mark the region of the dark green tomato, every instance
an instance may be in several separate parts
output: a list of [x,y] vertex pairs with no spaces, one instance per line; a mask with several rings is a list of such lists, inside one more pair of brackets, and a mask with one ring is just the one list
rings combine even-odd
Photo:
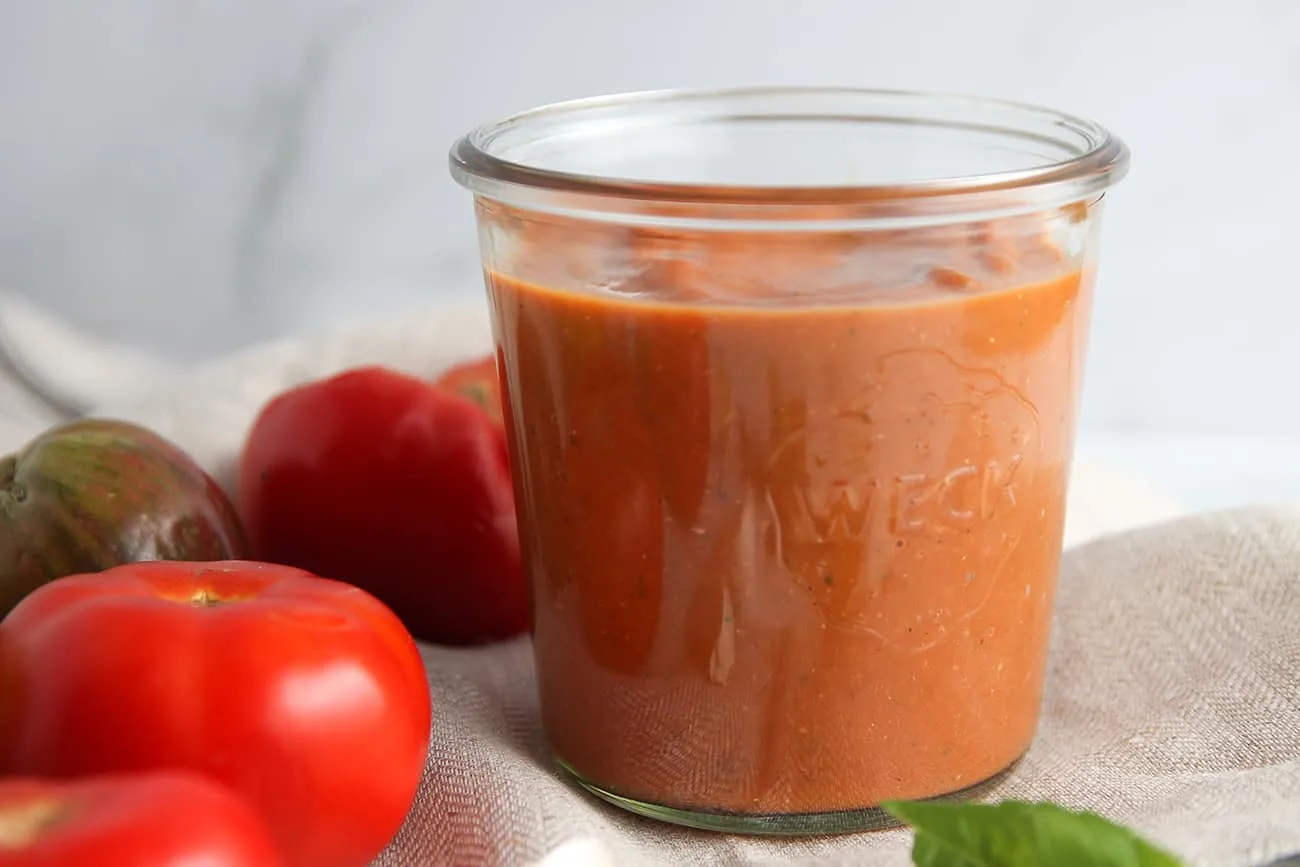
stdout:
[[0,458],[0,618],[37,587],[66,575],[99,571],[125,563],[155,560],[205,561],[248,558],[245,537],[234,508],[218,485],[185,452],[144,428],[124,422],[87,419],[49,429],[16,454]]

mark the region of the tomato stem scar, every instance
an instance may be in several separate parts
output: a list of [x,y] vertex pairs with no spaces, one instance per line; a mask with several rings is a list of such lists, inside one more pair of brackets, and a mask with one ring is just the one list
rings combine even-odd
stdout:
[[227,601],[219,596],[209,588],[201,588],[190,597],[189,602],[196,607],[215,607],[222,604]]
[[17,500],[21,501],[26,494],[16,480],[18,458],[13,454],[0,459],[0,493],[7,493],[11,495]]
[[49,828],[63,818],[68,810],[63,803],[53,798],[44,798],[0,807],[0,851],[20,849],[37,839]]

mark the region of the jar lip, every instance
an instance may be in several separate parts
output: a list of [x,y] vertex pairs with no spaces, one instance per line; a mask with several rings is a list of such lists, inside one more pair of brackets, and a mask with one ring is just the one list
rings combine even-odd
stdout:
[[[925,207],[929,212],[970,209],[980,197],[1015,192],[1021,205],[1076,200],[1102,193],[1128,173],[1129,151],[1118,137],[1092,121],[1032,104],[992,98],[945,93],[848,87],[748,87],[744,88],[653,90],[575,99],[534,108],[473,129],[454,144],[449,155],[453,177],[477,195],[509,201],[518,194],[546,192],[601,199],[637,200],[642,202],[734,206],[899,205],[910,202]],[[634,118],[670,106],[689,107],[720,100],[748,101],[763,100],[874,99],[911,105],[910,112],[831,114],[808,111],[684,115],[685,119],[742,120],[759,118],[794,122],[824,120],[905,124],[1007,135],[1076,151],[1065,159],[1015,169],[886,183],[769,185],[663,181],[559,170],[513,160],[494,153],[494,146],[503,136],[533,127],[544,127],[595,112],[625,110]],[[1071,136],[1076,145],[1029,129],[944,119],[943,111],[1016,117]]]

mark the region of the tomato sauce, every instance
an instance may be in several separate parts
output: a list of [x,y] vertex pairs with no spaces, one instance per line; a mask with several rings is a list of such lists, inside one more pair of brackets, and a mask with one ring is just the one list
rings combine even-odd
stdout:
[[560,760],[591,784],[629,798],[690,810],[755,814],[815,813],[866,808],[887,799],[935,796],[964,789],[1008,767],[1029,747],[1038,718],[1091,285],[1091,268],[1047,230],[1081,221],[1064,212],[1006,223],[857,236],[680,234],[634,230],[596,237],[559,223],[514,227],[527,273],[487,274],[504,384],[522,542],[532,585],[539,686],[547,735]]

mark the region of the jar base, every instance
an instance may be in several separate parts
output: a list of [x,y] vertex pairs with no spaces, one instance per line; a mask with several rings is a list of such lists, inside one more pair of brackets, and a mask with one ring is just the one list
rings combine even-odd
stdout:
[[[703,830],[761,836],[814,836],[885,830],[899,827],[903,824],[881,807],[821,812],[774,814],[749,814],[667,806],[631,798],[606,789],[586,779],[575,769],[561,759],[557,759],[558,766],[587,792],[613,805],[635,814],[667,823]],[[984,795],[1013,771],[1020,761],[1019,757],[1007,767],[984,780],[957,791],[920,800],[931,802],[948,802],[974,800]]]

